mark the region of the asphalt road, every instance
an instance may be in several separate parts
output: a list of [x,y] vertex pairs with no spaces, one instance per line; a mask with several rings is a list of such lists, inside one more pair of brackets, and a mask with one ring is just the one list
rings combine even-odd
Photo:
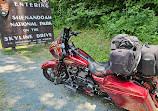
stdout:
[[44,61],[43,62],[39,62],[38,60],[19,57],[20,56],[5,56],[0,54],[0,79],[1,79],[5,80],[7,86],[6,95],[4,99],[7,105],[4,109],[4,111],[9,111],[7,110],[14,111],[125,111],[116,106],[107,102],[100,97],[90,97],[84,94],[83,92],[73,93],[70,92],[65,89],[62,84],[60,85],[55,85],[49,81],[45,79],[42,73],[41,67]]

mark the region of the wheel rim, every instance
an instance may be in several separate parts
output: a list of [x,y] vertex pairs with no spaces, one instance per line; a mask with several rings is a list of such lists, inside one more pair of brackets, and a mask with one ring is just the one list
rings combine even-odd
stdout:
[[61,83],[65,81],[68,77],[67,73],[65,72],[59,71],[58,74],[56,74],[57,70],[57,69],[52,68],[54,69],[48,68],[50,69],[44,69],[43,72],[44,77],[51,81],[52,82],[54,82],[56,80],[57,83]]
[[158,78],[157,77],[153,77],[152,80],[155,84],[156,81],[156,87],[155,85],[156,89],[155,94],[150,94],[154,103],[157,108],[158,108]]
[[48,68],[50,69],[45,69],[44,72],[44,76],[49,80],[53,82],[56,76],[56,71],[58,70],[54,69],[52,69]]

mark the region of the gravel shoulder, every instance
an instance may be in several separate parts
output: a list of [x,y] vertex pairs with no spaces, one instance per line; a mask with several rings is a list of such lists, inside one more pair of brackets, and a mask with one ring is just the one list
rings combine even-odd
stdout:
[[55,85],[51,82],[45,79],[40,68],[45,61],[41,62],[38,62],[40,61],[34,59],[24,58],[17,56],[5,56],[0,54],[0,80],[4,80],[7,88],[5,98],[3,98],[3,99],[7,105],[4,109],[4,111],[9,111],[7,110],[14,111],[123,111],[122,109],[112,104],[111,104],[99,97],[90,97],[81,92],[75,93],[75,94],[70,92],[65,89],[64,88],[62,84],[60,85]]

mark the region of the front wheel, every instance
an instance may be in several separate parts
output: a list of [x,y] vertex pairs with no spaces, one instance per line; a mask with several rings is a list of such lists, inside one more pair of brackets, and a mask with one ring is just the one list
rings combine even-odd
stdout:
[[43,69],[43,73],[44,77],[52,82],[54,82],[56,75],[56,73],[57,69],[53,68],[49,68],[47,69]]
[[66,73],[61,71],[60,70],[58,74],[56,73],[57,71],[57,69],[53,68],[49,68],[47,69],[43,69],[43,74],[45,78],[52,82],[56,82],[54,83],[57,84],[61,83],[67,79],[68,77]]

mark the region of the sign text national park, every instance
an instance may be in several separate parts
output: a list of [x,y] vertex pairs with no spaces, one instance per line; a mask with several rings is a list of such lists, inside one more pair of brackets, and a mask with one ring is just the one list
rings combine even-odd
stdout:
[[50,42],[54,40],[54,37],[52,23],[51,9],[49,4],[45,4],[36,2],[26,2],[14,0],[7,0],[7,2],[9,5],[9,14],[5,17],[4,17],[0,15],[0,29],[2,45],[4,48],[25,45],[33,44],[44,43]]

